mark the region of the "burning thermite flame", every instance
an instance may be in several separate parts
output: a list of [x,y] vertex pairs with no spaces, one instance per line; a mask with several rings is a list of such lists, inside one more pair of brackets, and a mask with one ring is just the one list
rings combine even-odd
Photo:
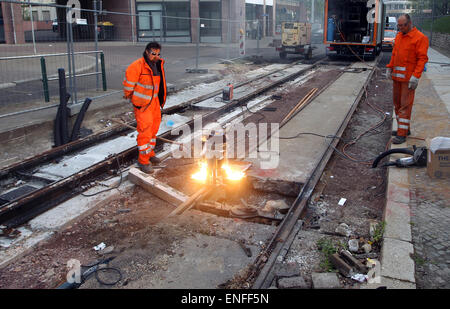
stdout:
[[[246,174],[242,171],[234,169],[231,167],[226,163],[221,167],[225,172],[226,179],[234,181],[238,181],[242,179],[245,175]],[[191,176],[192,179],[203,182],[207,182],[206,181],[208,177],[208,166],[206,162],[202,161],[199,163],[200,167],[199,171],[195,173]]]

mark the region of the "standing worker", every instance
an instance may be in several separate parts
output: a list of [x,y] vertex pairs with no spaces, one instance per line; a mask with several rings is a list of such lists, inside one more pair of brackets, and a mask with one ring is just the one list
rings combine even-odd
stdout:
[[142,57],[133,62],[127,69],[125,73],[124,86],[124,99],[130,99],[134,107],[134,112],[137,124],[137,144],[139,152],[138,163],[141,170],[146,173],[153,173],[152,163],[157,164],[161,162],[155,155],[154,150],[156,143],[156,135],[159,129],[161,118],[161,111],[165,103],[167,92],[164,68],[164,61],[160,56],[161,47],[159,43],[155,42],[149,42],[146,47]]
[[386,77],[393,79],[393,101],[397,118],[398,130],[392,133],[396,135],[393,140],[393,144],[400,144],[406,142],[406,136],[410,134],[410,121],[415,92],[417,86],[425,65],[428,61],[427,52],[429,44],[428,39],[425,35],[412,26],[411,18],[407,13],[399,17],[397,21],[399,32],[396,37],[390,62],[387,66]]

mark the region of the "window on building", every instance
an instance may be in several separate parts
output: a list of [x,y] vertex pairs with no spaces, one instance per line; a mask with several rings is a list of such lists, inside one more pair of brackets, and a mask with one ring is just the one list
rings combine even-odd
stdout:
[[38,12],[36,11],[32,11],[32,15],[33,21],[38,21]]
[[169,16],[165,20],[166,31],[170,34],[174,35],[178,34],[189,35],[190,31],[190,2],[168,2],[164,4],[165,8],[166,16]]
[[43,12],[42,10],[42,15],[43,21],[49,21],[51,20],[50,15],[50,11],[48,10],[44,10]]
[[199,2],[199,13],[201,20],[201,36],[221,36],[221,20],[220,22],[221,16],[221,2]]

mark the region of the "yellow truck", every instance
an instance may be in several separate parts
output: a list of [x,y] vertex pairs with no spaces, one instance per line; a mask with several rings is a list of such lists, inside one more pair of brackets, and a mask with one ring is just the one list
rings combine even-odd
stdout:
[[311,33],[311,23],[289,22],[283,22],[282,25],[281,45],[276,48],[277,51],[279,51],[280,58],[284,59],[289,54],[300,54],[304,55],[307,60],[312,58]]

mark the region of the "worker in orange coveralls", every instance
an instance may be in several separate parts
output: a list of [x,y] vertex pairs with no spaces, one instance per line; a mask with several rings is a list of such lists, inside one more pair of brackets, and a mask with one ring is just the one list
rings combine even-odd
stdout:
[[167,91],[164,67],[164,60],[160,57],[161,47],[159,43],[155,42],[149,42],[146,47],[142,57],[133,62],[127,69],[125,73],[125,78],[123,82],[125,99],[130,99],[134,107],[134,112],[137,124],[137,129],[138,133],[137,140],[137,144],[139,152],[138,163],[141,170],[146,173],[153,173],[152,163],[157,164],[161,162],[155,155],[154,150],[156,143],[156,137],[161,121],[161,111],[165,103]]
[[396,37],[390,63],[387,66],[386,77],[393,79],[393,101],[397,118],[398,130],[393,132],[394,137],[393,144],[400,144],[406,142],[406,136],[410,134],[410,125],[411,115],[415,92],[417,86],[425,65],[428,60],[427,53],[429,44],[428,39],[425,35],[413,27],[411,19],[407,13],[398,17],[398,27],[399,31]]

